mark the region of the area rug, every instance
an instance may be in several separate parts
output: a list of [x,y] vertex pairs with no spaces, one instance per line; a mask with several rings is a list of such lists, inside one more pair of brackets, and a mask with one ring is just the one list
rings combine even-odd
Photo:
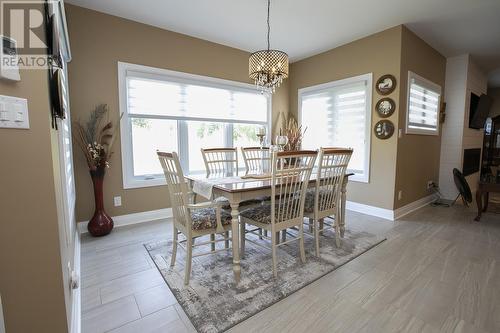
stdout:
[[185,251],[179,247],[175,267],[170,267],[172,240],[151,242],[144,245],[173,293],[198,332],[222,332],[268,307],[304,287],[372,248],[385,239],[363,231],[346,230],[341,247],[336,248],[333,231],[326,231],[321,240],[321,260],[314,256],[314,241],[312,237],[305,237],[306,263],[302,264],[299,259],[298,242],[291,242],[278,248],[278,278],[273,278],[271,251],[246,242],[245,256],[241,261],[241,281],[236,285],[233,274],[231,254],[230,250],[206,256],[194,257],[190,285],[184,286],[184,273]]

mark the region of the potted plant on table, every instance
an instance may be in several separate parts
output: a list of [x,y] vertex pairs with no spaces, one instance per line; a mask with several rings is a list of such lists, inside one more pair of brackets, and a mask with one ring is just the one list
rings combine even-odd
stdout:
[[91,113],[87,122],[83,123],[79,121],[73,123],[73,138],[85,157],[89,170],[93,185],[95,204],[95,212],[87,227],[90,234],[94,236],[103,236],[109,234],[113,228],[114,224],[112,218],[104,211],[103,196],[103,182],[106,169],[109,167],[109,161],[112,154],[112,146],[116,135],[115,134],[116,125],[109,121],[109,110],[107,104],[100,104]]

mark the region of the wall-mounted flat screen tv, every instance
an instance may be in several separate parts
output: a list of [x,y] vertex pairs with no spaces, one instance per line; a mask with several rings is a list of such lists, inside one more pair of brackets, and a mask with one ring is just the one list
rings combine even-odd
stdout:
[[485,123],[489,113],[490,108],[492,104],[492,99],[483,93],[480,97],[475,94],[471,93],[470,103],[469,118],[469,128],[478,129],[484,128]]

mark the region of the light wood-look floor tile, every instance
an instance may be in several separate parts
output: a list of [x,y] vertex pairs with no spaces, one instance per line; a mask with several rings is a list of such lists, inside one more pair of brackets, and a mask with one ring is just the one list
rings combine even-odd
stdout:
[[[231,332],[429,332],[479,332],[500,332],[500,215],[484,214],[481,223],[472,223],[475,214],[473,209],[456,206],[451,208],[426,207],[396,222],[392,222],[354,212],[347,212],[347,226],[388,237],[386,241],[342,267],[232,328]],[[170,221],[157,221],[149,223],[116,229],[108,237],[96,238],[85,235],[82,241],[82,290],[83,332],[195,332],[194,328],[156,269],[142,244],[151,240],[171,238],[172,227]]]

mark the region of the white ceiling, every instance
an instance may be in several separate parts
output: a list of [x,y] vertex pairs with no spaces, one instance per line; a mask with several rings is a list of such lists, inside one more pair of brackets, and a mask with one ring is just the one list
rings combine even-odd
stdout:
[[[414,32],[447,57],[469,52],[486,73],[491,73],[496,69],[500,69],[500,0],[271,0],[271,47],[283,50],[288,53],[293,62],[400,24],[405,24]],[[67,0],[66,2],[222,44],[249,51],[255,51],[266,47],[266,0]],[[500,71],[495,71],[496,75],[492,76],[490,82],[500,84]]]

